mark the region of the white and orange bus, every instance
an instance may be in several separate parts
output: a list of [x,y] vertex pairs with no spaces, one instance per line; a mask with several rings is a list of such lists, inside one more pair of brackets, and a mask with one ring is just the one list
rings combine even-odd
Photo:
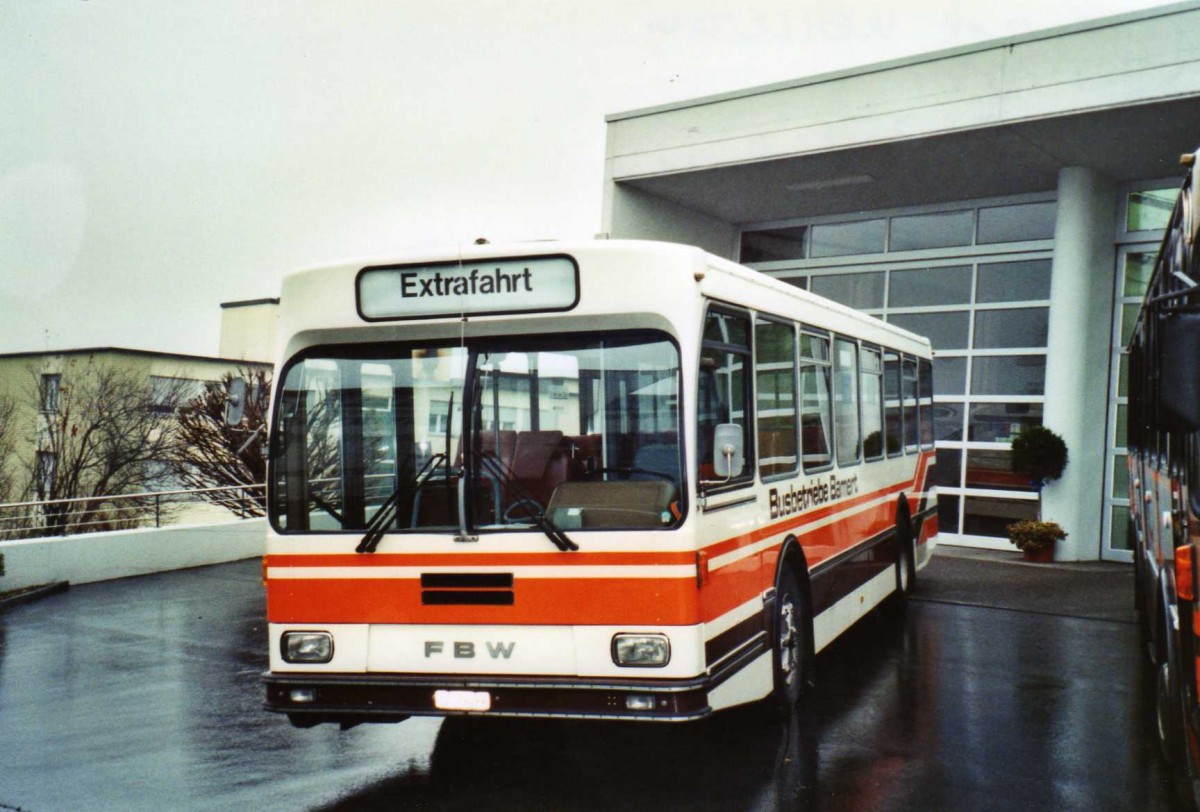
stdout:
[[266,582],[270,648],[266,706],[301,726],[400,720],[410,715],[486,714],[678,721],[769,697],[790,708],[810,678],[815,653],[892,595],[901,604],[936,541],[930,347],[925,339],[692,247],[661,243],[612,241],[472,247],[453,254],[415,254],[383,263],[351,263],[289,275],[280,296],[281,347],[272,415]]

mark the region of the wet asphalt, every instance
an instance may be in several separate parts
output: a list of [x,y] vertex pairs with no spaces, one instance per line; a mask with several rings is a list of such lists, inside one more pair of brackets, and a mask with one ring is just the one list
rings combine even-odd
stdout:
[[[988,589],[1010,601],[1034,572],[1003,562],[948,558],[931,563],[906,614],[869,618],[818,657],[818,682],[801,711],[783,723],[757,708],[732,711],[683,727],[475,719],[415,719],[396,725],[298,730],[260,709],[265,636],[259,562],[251,561],[83,586],[0,612],[0,810],[573,810],[1121,810],[1175,810],[1167,774],[1153,747],[1150,682],[1139,652],[1124,575],[1114,575],[1103,599],[1117,610],[1057,614],[986,599]],[[971,577],[989,585],[972,606]]]

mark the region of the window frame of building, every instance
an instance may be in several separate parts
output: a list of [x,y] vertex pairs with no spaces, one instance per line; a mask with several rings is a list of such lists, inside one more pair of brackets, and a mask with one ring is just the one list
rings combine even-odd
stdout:
[[36,493],[41,501],[52,499],[57,469],[57,453],[51,450],[37,450],[35,456],[35,465],[34,480]]
[[[1036,492],[1010,489],[1007,479],[995,480],[1005,487],[968,487],[967,454],[975,451],[972,461],[1001,459],[994,454],[1009,451],[1011,435],[1023,425],[1041,422],[1045,401],[1044,369],[1048,350],[1039,333],[1033,340],[1013,341],[1032,346],[975,348],[976,316],[985,313],[981,321],[998,318],[992,311],[1041,310],[1046,314],[1024,313],[1034,325],[1049,319],[1049,278],[1054,246],[1053,238],[986,244],[978,242],[980,209],[1056,202],[1056,193],[1048,192],[882,211],[866,211],[851,217],[840,215],[744,225],[742,234],[771,229],[794,229],[811,237],[811,229],[820,224],[886,218],[888,242],[883,253],[765,261],[749,266],[809,291],[823,287],[812,281],[828,275],[883,273],[882,305],[861,311],[893,322],[910,315],[939,314],[965,321],[964,346],[948,350],[935,347],[933,382],[936,387],[933,441],[939,459],[955,454],[957,465],[935,466],[944,538],[952,543],[996,549],[1012,549],[1006,537],[963,532],[973,527],[1000,528],[1005,511],[1023,515],[1036,507]],[[892,222],[898,218],[973,210],[972,245],[905,251],[891,251]],[[969,301],[934,305],[891,305],[892,274],[910,271],[965,267],[969,270],[955,271],[954,287],[962,293],[964,275],[970,275]],[[911,443],[913,430],[903,424],[905,409],[899,408],[900,426],[889,426],[888,393],[888,358],[884,354],[884,453],[890,456],[929,448],[929,424],[921,419],[929,409],[916,408],[916,444]],[[1005,394],[973,391],[973,383],[984,384],[980,371],[1009,359],[1033,373],[1017,379],[1017,391]],[[981,281],[995,280],[1004,270],[981,267],[1026,262],[1036,263],[1021,272],[1035,274],[1036,286],[1023,285],[1004,286],[981,302]],[[917,375],[918,402],[928,395],[923,375]],[[899,428],[901,447],[890,449],[886,438]],[[906,276],[907,299],[912,299],[910,279],[920,291],[921,281]],[[945,383],[937,371],[940,366],[955,373]],[[1032,288],[1041,299],[1020,299],[1021,294]],[[985,430],[988,440],[973,440],[971,432]],[[984,481],[981,472],[972,472],[971,481]],[[830,445],[831,457],[837,447],[835,438]]]
[[[172,375],[153,375],[149,375],[149,411],[160,414],[173,413],[190,401],[201,395],[210,387],[220,385],[216,381]],[[174,394],[181,395],[175,403],[165,402],[165,396]]]
[[[1155,191],[1165,200],[1170,197],[1172,205],[1180,187],[1178,177],[1138,181],[1120,188],[1114,231],[1115,249],[1114,253],[1112,330],[1107,407],[1106,443],[1101,538],[1101,558],[1109,560],[1132,562],[1132,541],[1128,537],[1128,515],[1130,509],[1127,486],[1127,433],[1128,407],[1127,386],[1133,381],[1129,369],[1130,360],[1125,350],[1130,323],[1140,306],[1144,295],[1144,285],[1129,286],[1130,258],[1142,257],[1150,270],[1162,240],[1163,229],[1130,229],[1132,198],[1140,193]],[[1164,226],[1170,214],[1170,208],[1164,208]]]
[[58,373],[46,373],[41,375],[40,382],[40,411],[44,413],[57,413],[61,407],[61,383],[62,375]]

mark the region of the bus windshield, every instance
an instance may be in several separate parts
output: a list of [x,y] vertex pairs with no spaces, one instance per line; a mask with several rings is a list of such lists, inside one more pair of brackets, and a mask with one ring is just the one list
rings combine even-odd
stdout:
[[562,334],[442,343],[326,347],[307,351],[287,367],[277,397],[271,447],[271,520],[280,531],[319,533],[363,530],[389,501],[386,532],[445,532],[531,529],[547,522],[561,530],[672,528],[682,519],[683,469],[680,439],[680,368],[678,347],[661,333],[622,332],[579,336]]

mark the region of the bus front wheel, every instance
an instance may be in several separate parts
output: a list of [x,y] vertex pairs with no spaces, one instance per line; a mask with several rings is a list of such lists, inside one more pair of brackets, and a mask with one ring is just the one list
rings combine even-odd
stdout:
[[781,575],[777,591],[774,638],[773,643],[774,700],[783,714],[790,714],[799,702],[807,675],[808,659],[811,655],[811,624],[807,607],[797,579],[793,571],[787,568]]

